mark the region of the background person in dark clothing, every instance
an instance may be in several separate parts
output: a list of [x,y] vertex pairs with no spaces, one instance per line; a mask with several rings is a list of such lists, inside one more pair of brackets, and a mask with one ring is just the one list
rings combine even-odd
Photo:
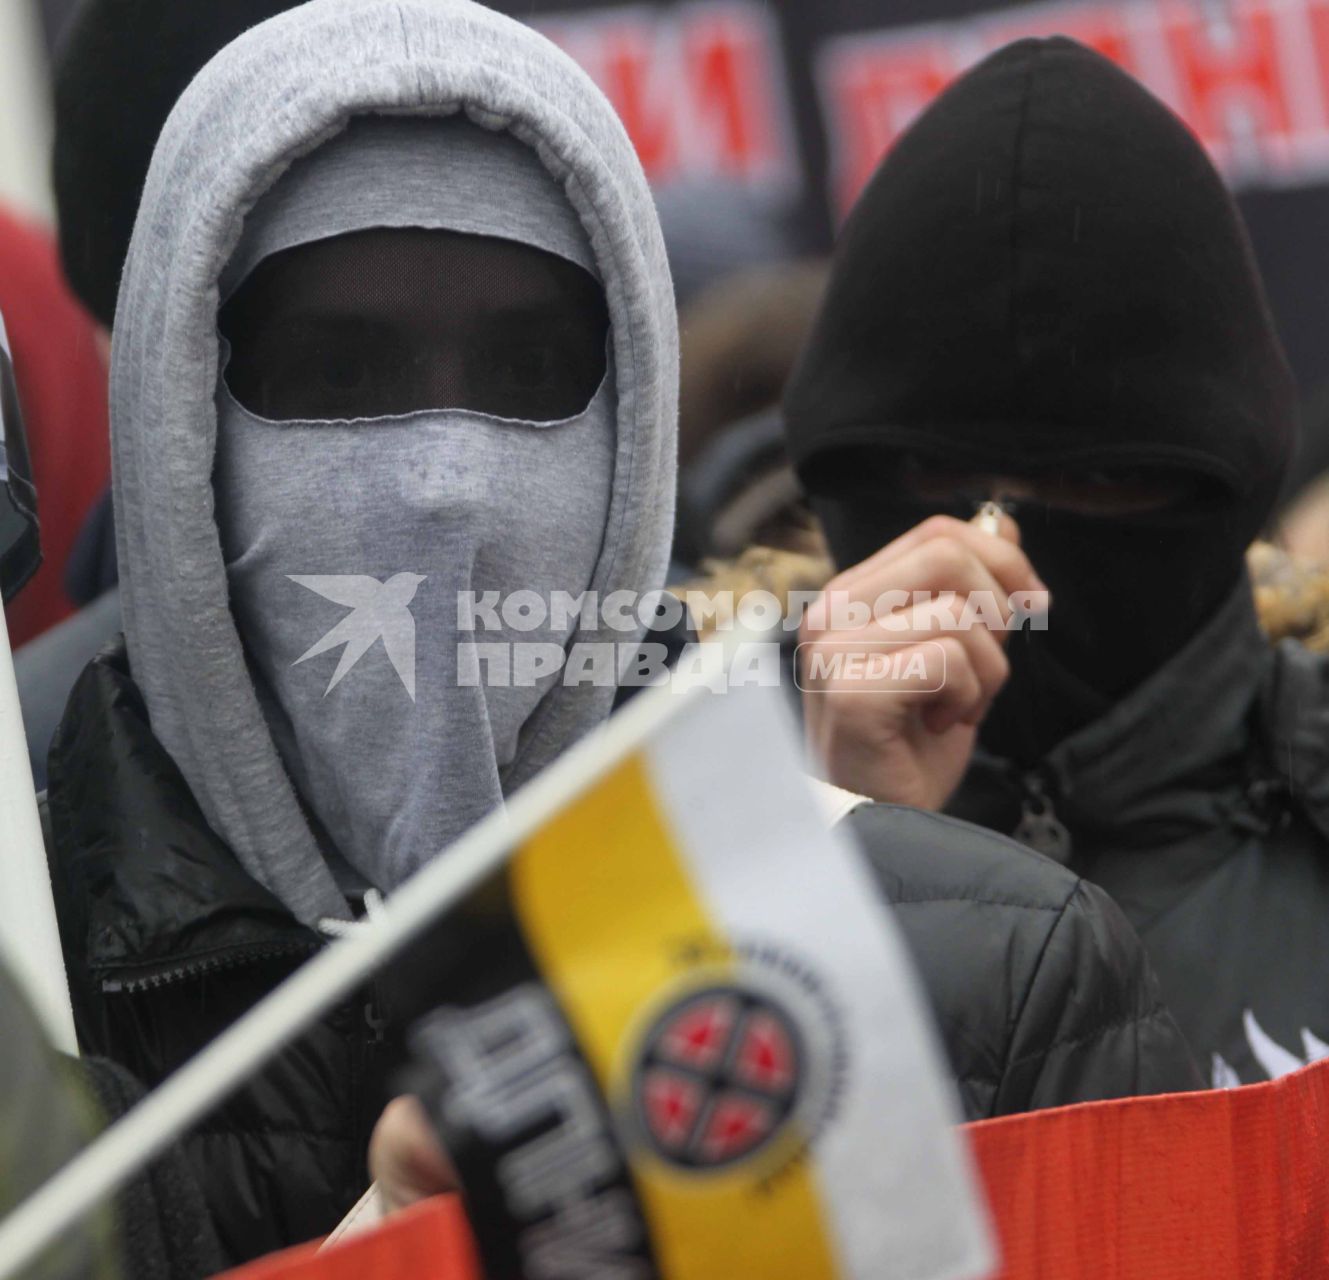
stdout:
[[[1044,851],[1110,891],[1143,938],[1182,1029],[1218,1084],[1265,1079],[1322,1054],[1329,1031],[1329,668],[1291,641],[1272,651],[1258,629],[1243,553],[1270,514],[1294,440],[1294,393],[1240,219],[1218,176],[1186,127],[1122,71],[1070,40],[1012,44],[954,85],[915,123],[880,168],[844,231],[825,305],[786,399],[790,449],[843,570],[939,512],[967,519],[981,500],[1001,497],[1018,519],[1025,552],[1052,592],[1049,628],[1011,637],[1009,679],[979,728],[979,754],[946,807]],[[825,737],[854,739],[858,787],[891,799],[890,771],[873,769],[862,704],[851,696],[819,700]]]

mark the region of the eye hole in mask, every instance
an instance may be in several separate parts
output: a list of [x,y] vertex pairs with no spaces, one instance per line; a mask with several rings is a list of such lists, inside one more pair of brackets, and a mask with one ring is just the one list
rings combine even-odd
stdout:
[[336,236],[275,253],[252,271],[219,312],[218,329],[231,348],[223,378],[232,395],[249,413],[275,421],[375,419],[428,410],[462,410],[527,422],[557,422],[584,413],[606,376],[609,317],[603,289],[585,269],[554,254],[512,241],[440,230],[379,228]]
[[1220,490],[1200,477],[1160,469],[1136,468],[1094,469],[1054,469],[1022,474],[998,474],[958,471],[906,455],[900,460],[897,483],[913,496],[946,507],[959,507],[969,512],[974,506],[997,496],[1007,508],[1033,508],[1082,517],[1109,520],[1162,520],[1199,513],[1222,495]]
[[808,479],[813,492],[880,503],[885,508],[915,507],[929,513],[949,514],[968,520],[983,502],[996,498],[1014,514],[1020,510],[1098,520],[1162,525],[1187,522],[1225,509],[1232,501],[1231,491],[1214,479],[1172,468],[1109,466],[1056,467],[1018,471],[960,469],[927,456],[904,451],[853,449],[822,461]]

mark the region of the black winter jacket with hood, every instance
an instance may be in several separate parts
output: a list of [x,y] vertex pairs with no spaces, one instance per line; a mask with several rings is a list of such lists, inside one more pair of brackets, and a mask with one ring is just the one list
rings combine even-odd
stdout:
[[1257,626],[1249,585],[1244,579],[1225,606],[1179,655],[1103,717],[1063,741],[1027,772],[985,755],[977,760],[951,807],[955,813],[997,831],[1014,832],[1031,808],[1055,819],[1070,833],[1069,868],[1110,892],[1139,934],[1157,971],[1165,998],[1214,1087],[1269,1080],[1329,1054],[1329,661],[1289,639],[1272,648]]
[[[1329,1052],[1329,860],[1325,758],[1329,748],[1329,668],[1292,642],[1271,651],[1257,624],[1243,553],[1268,516],[1295,438],[1293,389],[1244,229],[1220,178],[1187,127],[1122,71],[1072,40],[1023,40],[995,54],[943,94],[888,155],[853,215],[839,247],[825,306],[787,396],[789,445],[843,569],[931,514],[971,517],[985,476],[1122,491],[1166,481],[1173,503],[1085,513],[1046,499],[1016,506],[1026,552],[1052,592],[1048,630],[1010,636],[1011,677],[980,731],[981,753],[952,803],[952,812],[1027,841],[1112,893],[1150,951],[1167,1003],[1215,1084],[1257,1081]],[[910,461],[959,478],[949,499],[924,498],[908,484]]]
[[[131,679],[122,645],[98,657],[79,678],[53,745],[45,809],[56,903],[80,1042],[86,1049],[113,1060],[152,1088],[307,960],[325,942],[247,873],[207,823],[175,763],[152,734],[141,694]],[[191,1132],[182,1144],[201,1184],[225,1256],[232,1265],[331,1231],[368,1185],[366,1154],[371,1128],[390,1096],[387,1078],[402,1058],[374,985],[335,1008]]]

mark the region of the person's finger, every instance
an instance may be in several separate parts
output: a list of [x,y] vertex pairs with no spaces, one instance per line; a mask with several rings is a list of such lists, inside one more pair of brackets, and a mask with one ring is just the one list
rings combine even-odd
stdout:
[[956,633],[948,638],[958,640],[965,656],[979,683],[980,696],[977,702],[960,716],[964,722],[976,727],[982,722],[993,702],[1010,677],[1010,662],[1004,648],[1007,632],[994,633],[984,628],[975,628],[965,632]]
[[830,697],[855,707],[857,716],[896,720],[908,709],[923,715],[925,725],[933,732],[942,732],[960,722],[978,726],[1009,676],[1009,662],[996,635],[979,627],[971,631],[921,638],[913,642],[831,641],[813,643],[801,657],[802,688],[814,698]]
[[919,714],[923,726],[931,733],[942,734],[958,724],[972,722],[986,703],[984,684],[973,664],[968,647],[956,636],[949,635],[918,645],[927,674],[923,679],[903,686],[895,696],[907,707]]
[[932,516],[891,542],[871,557],[839,575],[828,584],[828,590],[840,590],[855,598],[863,598],[869,593],[878,594],[877,581],[889,582],[896,575],[892,568],[900,559],[928,541],[943,539],[957,541],[966,546],[980,559],[1008,593],[1023,591],[1047,591],[1046,586],[1020,547],[1018,528],[1014,520],[1003,513],[1000,535],[993,535],[976,526],[948,516]]
[[[912,629],[911,618],[918,617],[925,630],[955,629],[961,622],[1004,629],[1013,612],[1009,598],[1016,593],[994,575],[988,563],[977,555],[969,543],[947,535],[923,541],[881,570],[866,597],[843,592],[834,581],[806,614],[801,628],[804,639],[811,640],[826,632],[850,639],[866,639],[874,626],[881,627],[887,640],[890,632]],[[889,598],[892,592],[903,592],[910,598],[897,604]],[[931,599],[922,604],[913,602],[914,593],[922,593]],[[843,626],[846,621],[857,623],[850,632]]]
[[388,1104],[375,1127],[369,1146],[369,1167],[389,1211],[394,1211],[435,1195],[458,1189],[459,1180],[419,1100],[411,1095],[402,1095]]
[[961,724],[972,724],[979,717],[985,702],[981,681],[966,660],[967,655],[960,645],[950,645],[948,649],[944,685],[939,694],[928,702],[921,712],[922,723],[929,732],[940,735]]
[[935,734],[942,734],[961,723],[977,727],[1008,677],[1009,667],[1004,653],[990,631],[975,632],[947,635],[927,645],[928,685],[902,691],[906,702],[916,705],[925,728]]
[[953,539],[968,547],[986,566],[1008,591],[1046,590],[1046,586],[1020,545],[1018,527],[1013,519],[1002,513],[999,535],[988,532],[973,522],[963,522],[950,517],[934,517],[907,532],[890,545],[891,559],[899,559],[921,544],[938,539]]

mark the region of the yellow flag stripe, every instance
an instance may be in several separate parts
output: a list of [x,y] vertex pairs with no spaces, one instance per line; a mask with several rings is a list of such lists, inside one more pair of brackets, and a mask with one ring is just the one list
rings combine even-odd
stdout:
[[[733,974],[733,954],[696,892],[651,783],[648,766],[640,754],[631,757],[535,835],[520,850],[511,868],[515,904],[529,947],[572,1024],[592,1070],[612,1105],[621,1105],[630,1084],[636,1039],[657,1013],[697,975],[699,963],[720,981]],[[797,1276],[801,1280],[830,1280],[838,1273],[814,1179],[804,1165],[793,1164],[762,1184],[759,1171],[743,1164],[710,1174],[676,1169],[645,1152],[635,1152],[632,1169],[650,1222],[656,1256],[669,1280],[732,1280],[736,1275]]]

